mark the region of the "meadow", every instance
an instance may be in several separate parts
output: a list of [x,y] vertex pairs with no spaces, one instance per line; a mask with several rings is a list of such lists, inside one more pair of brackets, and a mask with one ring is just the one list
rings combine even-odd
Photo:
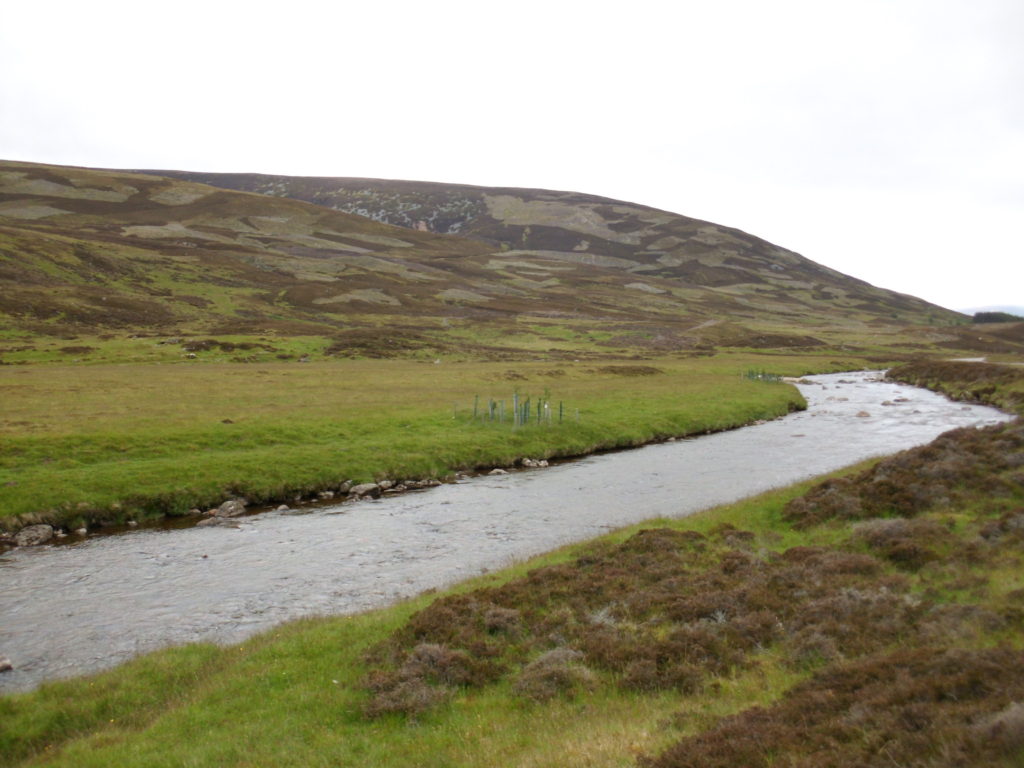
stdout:
[[[254,504],[306,499],[348,481],[448,478],[455,472],[507,466],[524,457],[550,459],[642,444],[654,440],[724,429],[783,414],[804,404],[794,387],[744,377],[752,368],[788,376],[852,366],[850,362],[812,355],[762,355],[735,353],[693,358],[656,358],[642,361],[434,362],[411,360],[319,360],[308,362],[111,363],[88,365],[37,364],[0,366],[0,524],[12,528],[37,520],[70,526],[178,515],[241,495]],[[543,423],[512,424],[512,405],[515,398],[550,404]]]

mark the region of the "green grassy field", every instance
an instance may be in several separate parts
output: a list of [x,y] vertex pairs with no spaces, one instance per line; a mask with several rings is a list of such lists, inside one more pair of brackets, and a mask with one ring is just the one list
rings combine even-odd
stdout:
[[[799,394],[789,385],[751,381],[742,375],[752,368],[790,375],[855,366],[856,362],[814,356],[721,354],[714,357],[616,362],[427,363],[407,360],[362,360],[245,364],[207,362],[203,364],[29,365],[0,367],[0,512],[10,528],[37,518],[70,525],[104,520],[114,522],[184,512],[240,495],[253,502],[288,501],[352,481],[443,478],[455,471],[509,465],[522,457],[549,458],[641,444],[656,439],[724,429],[786,413],[803,405]],[[513,395],[551,402],[551,422],[513,428],[511,418]],[[480,419],[491,400],[504,403],[505,422]]]

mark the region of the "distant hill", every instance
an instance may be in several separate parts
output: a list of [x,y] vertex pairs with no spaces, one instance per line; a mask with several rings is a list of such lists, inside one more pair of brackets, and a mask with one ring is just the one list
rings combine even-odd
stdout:
[[876,315],[917,323],[954,320],[959,315],[916,298],[872,286],[739,230],[636,204],[583,194],[535,189],[477,187],[466,185],[350,178],[267,176],[256,174],[217,174],[153,171],[158,174],[230,189],[301,200],[410,229],[463,236],[488,244],[498,252],[490,261],[492,269],[523,279],[548,278],[582,264],[629,276],[623,288],[648,294],[654,307],[667,301],[687,312],[750,319],[768,316],[820,316],[822,312]]
[[957,347],[966,317],[913,297],[868,285],[739,230],[635,204],[568,192],[376,180],[100,170],[0,161],[0,329],[57,335],[100,333],[321,334],[338,340],[336,346],[379,353],[454,349],[495,356],[542,353],[586,344],[609,351],[683,351],[725,346],[786,348],[868,339],[873,345],[910,326],[932,327],[927,340]]
[[1019,318],[1024,318],[1024,306],[1004,305],[991,305],[993,306],[975,307],[959,311],[965,314],[972,315],[980,313],[990,313],[999,312],[1009,314]]

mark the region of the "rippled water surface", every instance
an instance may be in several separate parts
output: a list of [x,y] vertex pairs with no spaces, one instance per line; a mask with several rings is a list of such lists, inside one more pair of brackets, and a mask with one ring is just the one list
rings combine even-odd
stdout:
[[239,528],[213,527],[139,531],[117,536],[98,536],[72,545],[14,550],[0,557],[0,653],[11,658],[16,670],[0,675],[0,692],[29,688],[46,679],[109,667],[146,650],[194,641],[234,642],[279,622],[304,616],[360,611],[621,526],[656,516],[681,516],[844,466],[871,456],[890,453],[925,442],[954,427],[992,423],[1010,418],[990,408],[963,405],[927,391],[876,380],[871,373],[815,376],[799,386],[810,404],[808,410],[768,423],[719,434],[586,458],[543,469],[480,477],[435,489],[317,509],[305,515],[266,513],[241,519]]

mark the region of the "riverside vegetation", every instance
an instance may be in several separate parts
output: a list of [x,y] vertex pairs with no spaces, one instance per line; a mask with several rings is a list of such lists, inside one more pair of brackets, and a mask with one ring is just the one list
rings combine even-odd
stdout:
[[[8,765],[423,765],[490,765],[701,766],[1019,765],[1024,755],[1024,524],[1024,426],[1018,421],[996,427],[953,431],[922,447],[810,482],[683,519],[654,521],[549,554],[447,590],[364,615],[296,622],[228,648],[198,645],[158,652],[93,677],[47,684],[33,693],[0,698],[0,761]],[[1008,369],[1019,385],[1024,372]]]
[[[250,365],[220,364],[163,366],[132,364],[80,367],[49,365],[0,367],[4,447],[0,467],[0,527],[42,521],[70,527],[181,514],[240,495],[255,503],[307,499],[348,481],[444,478],[457,471],[511,465],[523,457],[552,458],[636,445],[658,439],[730,428],[804,407],[802,399],[791,386],[744,378],[751,357],[739,355],[685,360],[656,360],[642,366],[619,363],[423,363],[405,360]],[[557,402],[552,422],[513,424],[511,410],[515,390],[538,401],[548,390]],[[812,368],[838,368],[844,362],[781,356],[772,360],[779,372],[801,374]],[[505,398],[510,417],[505,421],[473,419],[474,406]],[[565,403],[571,416],[558,423],[557,400]]]

